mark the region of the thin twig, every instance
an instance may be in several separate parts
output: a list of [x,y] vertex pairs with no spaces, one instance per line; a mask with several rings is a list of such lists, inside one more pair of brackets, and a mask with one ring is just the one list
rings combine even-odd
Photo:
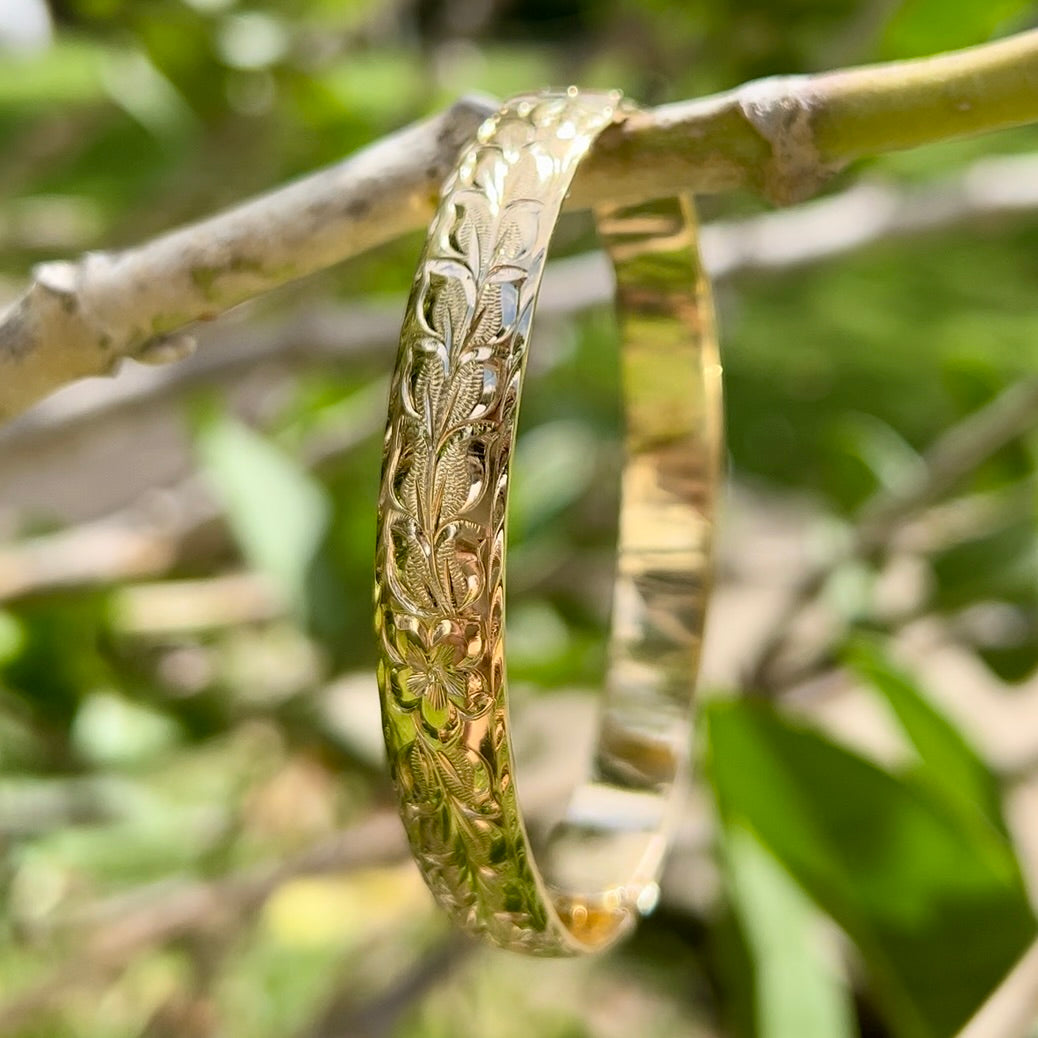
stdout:
[[475,941],[457,934],[453,934],[441,940],[424,954],[386,989],[371,999],[358,1001],[355,983],[356,964],[352,962],[347,966],[342,990],[333,997],[316,1020],[305,1028],[299,1038],[384,1038],[395,1033],[401,1018],[429,992],[449,977],[451,973],[476,950]]
[[[786,606],[747,668],[745,687],[758,693],[775,688],[775,667],[787,646],[794,621],[818,597],[836,570],[853,559],[868,559],[884,547],[899,528],[953,487],[999,450],[1028,431],[1038,422],[1038,377],[1030,377],[1012,385],[987,404],[941,434],[923,454],[920,475],[910,486],[900,490],[881,489],[861,508],[853,530],[844,546],[805,570],[789,592]],[[815,660],[798,668],[796,676],[784,675],[783,685],[796,683],[811,673],[819,661]]]
[[200,340],[206,346],[179,364],[162,365],[124,364],[117,377],[83,380],[62,390],[0,428],[0,450],[9,457],[53,436],[63,436],[96,423],[99,418],[126,412],[148,413],[163,402],[199,386],[226,383],[272,359],[298,367],[343,362],[359,365],[370,359],[383,360],[399,330],[403,301],[391,300],[383,304],[367,304],[355,300],[348,304],[316,303],[310,300],[278,317],[252,321],[245,327],[237,317],[220,321],[200,331]]
[[[341,163],[219,215],[124,252],[89,254],[78,261],[39,265],[32,286],[0,318],[0,420],[7,420],[62,384],[86,376],[110,373],[127,355],[162,362],[183,357],[193,346],[178,330],[259,294],[422,227],[429,218],[440,183],[459,150],[497,103],[469,97],[442,114],[377,143]],[[645,111],[603,134],[574,184],[574,204],[585,206],[608,199],[630,201],[683,191],[704,192],[749,188],[783,204],[813,195],[832,174],[857,157],[1038,121],[1038,31],[968,50],[922,60],[754,82],[724,94]]]
[[868,553],[883,545],[897,526],[939,498],[999,450],[1032,428],[1038,421],[1038,377],[1028,377],[1011,385],[988,403],[942,433],[924,453],[921,478],[901,491],[889,491],[876,495],[861,509],[857,534],[860,552]]
[[975,223],[988,228],[995,222],[1038,212],[1038,157],[1027,154],[980,159],[955,173],[917,186],[900,186],[867,179],[842,192],[801,205],[740,220],[721,221],[703,226],[701,234],[704,261],[714,281],[751,274],[780,273],[829,260],[870,246],[944,232]]

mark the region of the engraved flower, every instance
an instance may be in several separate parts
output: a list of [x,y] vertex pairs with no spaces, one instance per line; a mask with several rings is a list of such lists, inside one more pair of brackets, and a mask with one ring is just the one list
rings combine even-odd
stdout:
[[394,656],[398,665],[393,672],[393,689],[396,701],[404,711],[419,711],[424,724],[441,737],[450,734],[462,720],[470,720],[485,712],[490,703],[485,680],[479,668],[483,645],[481,626],[478,622],[461,618],[442,619],[432,624],[409,616],[402,619],[397,631]]

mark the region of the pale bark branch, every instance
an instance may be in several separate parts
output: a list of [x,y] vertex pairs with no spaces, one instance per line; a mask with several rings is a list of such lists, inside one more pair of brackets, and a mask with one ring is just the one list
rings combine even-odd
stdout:
[[[7,420],[67,381],[111,372],[127,355],[161,361],[182,357],[192,345],[178,330],[258,294],[421,228],[431,215],[437,190],[461,145],[495,106],[493,100],[469,97],[442,114],[378,142],[342,162],[219,215],[120,253],[91,253],[77,261],[42,264],[30,288],[0,318],[0,420]],[[647,111],[604,134],[573,185],[575,206],[609,199],[632,200],[682,191],[715,192],[748,187],[781,204],[806,197],[854,158],[1038,120],[1038,31],[935,58],[807,76],[783,77],[751,83],[724,94]]]
[[[752,274],[778,274],[853,253],[867,247],[981,223],[987,233],[1004,226],[1006,220],[1038,214],[1038,156],[1024,154],[980,159],[954,174],[910,188],[868,179],[832,196],[756,216],[707,224],[701,231],[703,260],[715,282]],[[0,450],[9,459],[43,439],[64,434],[122,411],[153,415],[155,406],[200,384],[231,381],[258,364],[275,359],[302,366],[379,359],[393,348],[403,308],[402,298],[378,304],[303,304],[276,317],[247,323],[221,321],[201,331],[199,353],[179,365],[123,367],[116,379],[85,380],[58,393],[0,429]],[[611,289],[608,264],[599,253],[550,263],[539,309],[540,318],[568,316],[608,301]]]
[[61,384],[80,377],[110,373],[126,355],[161,362],[190,353],[190,341],[179,336],[177,330],[192,322],[207,319],[250,297],[364,251],[421,226],[433,206],[433,194],[459,148],[494,105],[489,101],[465,100],[444,113],[376,143],[343,162],[211,218],[120,253],[91,253],[75,262],[46,263],[35,268],[33,285],[0,317],[0,420],[7,419]]

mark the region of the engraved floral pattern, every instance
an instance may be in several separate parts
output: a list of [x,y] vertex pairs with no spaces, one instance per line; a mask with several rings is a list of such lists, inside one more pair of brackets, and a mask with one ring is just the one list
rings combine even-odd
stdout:
[[447,182],[420,261],[403,327],[386,434],[377,549],[376,624],[382,651],[379,672],[388,754],[411,846],[434,896],[462,926],[507,946],[554,954],[567,950],[549,924],[542,891],[527,859],[526,840],[516,801],[505,715],[503,657],[503,558],[508,469],[528,336],[548,240],[572,173],[594,136],[613,119],[613,95],[549,95],[516,99],[484,124]]
[[398,640],[390,656],[396,666],[391,672],[391,692],[400,709],[406,712],[420,710],[423,724],[430,733],[445,741],[461,722],[481,716],[491,705],[484,678],[478,666],[482,653],[482,632],[479,623],[462,620],[444,620],[435,625],[419,621],[413,632]]

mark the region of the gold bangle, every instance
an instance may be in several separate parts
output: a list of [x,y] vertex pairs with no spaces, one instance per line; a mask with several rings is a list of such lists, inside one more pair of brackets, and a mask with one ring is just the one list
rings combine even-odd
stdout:
[[375,600],[384,734],[407,835],[422,873],[437,900],[462,927],[507,948],[548,956],[598,950],[613,942],[654,905],[675,787],[688,753],[691,706],[709,584],[713,503],[720,472],[721,387],[709,287],[698,258],[692,202],[683,196],[634,207],[603,206],[596,213],[598,229],[615,268],[626,425],[617,564],[607,682],[593,766],[538,856],[543,874],[534,863],[517,797],[507,709],[504,626],[505,525],[509,468],[531,323],[549,241],[575,170],[601,130],[633,112],[617,95],[570,91],[517,97],[484,122],[447,181],[422,254],[404,320],[389,407],[379,505]]

